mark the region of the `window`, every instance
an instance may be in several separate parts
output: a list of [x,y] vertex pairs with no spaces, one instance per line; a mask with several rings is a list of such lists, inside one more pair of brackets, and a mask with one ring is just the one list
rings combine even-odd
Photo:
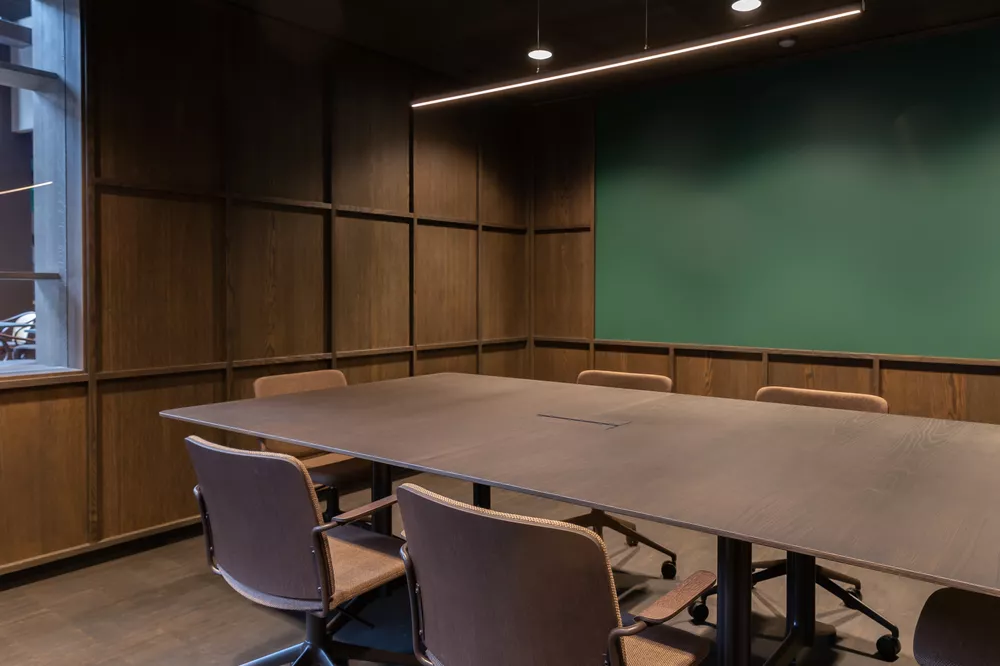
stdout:
[[82,172],[80,108],[81,93],[80,52],[78,0],[0,0],[0,374],[47,371],[82,366],[79,319],[81,290]]

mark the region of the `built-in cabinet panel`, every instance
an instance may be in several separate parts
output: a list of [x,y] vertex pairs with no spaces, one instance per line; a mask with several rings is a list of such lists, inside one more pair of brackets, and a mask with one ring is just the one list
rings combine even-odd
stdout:
[[99,199],[99,265],[100,369],[119,370],[191,365],[225,360],[224,339],[225,303],[223,277],[223,208],[219,203],[106,193]]
[[88,539],[88,463],[86,435],[86,386],[57,387],[0,390],[0,535],[0,565],[21,561],[85,544]]
[[401,347],[410,344],[410,225],[404,222],[358,217],[339,216],[336,221],[334,289],[336,340],[337,349],[347,351]]
[[417,227],[414,278],[416,282],[415,309],[415,336],[417,345],[469,341],[477,339],[477,231],[470,228],[422,224]]
[[859,393],[872,393],[874,386],[872,382],[873,377],[872,362],[864,359],[822,359],[771,354],[768,363],[768,385]]
[[327,216],[320,212],[292,211],[269,207],[237,205],[230,212],[228,230],[229,287],[232,301],[232,318],[230,336],[233,359],[255,359],[321,353],[329,349],[328,317],[327,310],[329,303],[326,275]]
[[674,391],[679,393],[726,398],[734,398],[752,400],[763,383],[763,365],[762,358],[759,354],[746,353],[703,352],[685,350],[676,356],[676,376],[674,380]]

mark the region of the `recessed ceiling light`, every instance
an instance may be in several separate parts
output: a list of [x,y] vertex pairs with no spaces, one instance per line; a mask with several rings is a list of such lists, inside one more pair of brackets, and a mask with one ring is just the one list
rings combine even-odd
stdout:
[[553,56],[552,52],[546,49],[537,48],[532,50],[528,54],[529,58],[534,60],[541,61],[549,59]]
[[761,0],[736,0],[732,5],[732,9],[739,12],[749,12],[758,9],[762,6]]
[[793,36],[789,36],[781,39],[778,41],[778,45],[783,48],[790,48],[794,47],[797,43],[797,39]]

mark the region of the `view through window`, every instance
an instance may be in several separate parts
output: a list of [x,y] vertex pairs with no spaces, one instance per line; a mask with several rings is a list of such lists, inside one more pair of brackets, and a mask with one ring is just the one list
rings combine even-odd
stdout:
[[71,286],[79,277],[79,231],[81,227],[82,193],[79,103],[79,27],[76,0],[0,0],[0,373],[42,371],[80,365],[71,340],[80,333],[70,330],[77,306]]

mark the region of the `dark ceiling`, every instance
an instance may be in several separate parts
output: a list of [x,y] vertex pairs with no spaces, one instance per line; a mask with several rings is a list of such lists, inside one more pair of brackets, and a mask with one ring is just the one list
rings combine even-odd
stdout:
[[[535,39],[536,0],[241,0],[268,13],[316,27],[354,42],[451,76],[461,86],[471,86],[534,74],[535,64],[525,56]],[[867,0],[865,14],[859,19],[803,31],[794,50],[780,49],[772,38],[756,44],[650,66],[641,76],[666,76],[676,72],[755,61],[950,26],[1000,16],[1000,0]],[[556,54],[544,69],[554,70],[636,53],[643,49],[645,0],[541,0],[541,41]],[[731,0],[649,0],[649,46],[653,49],[774,21],[782,21],[845,4],[844,0],[764,0],[763,8],[751,13],[737,13],[730,8]]]

